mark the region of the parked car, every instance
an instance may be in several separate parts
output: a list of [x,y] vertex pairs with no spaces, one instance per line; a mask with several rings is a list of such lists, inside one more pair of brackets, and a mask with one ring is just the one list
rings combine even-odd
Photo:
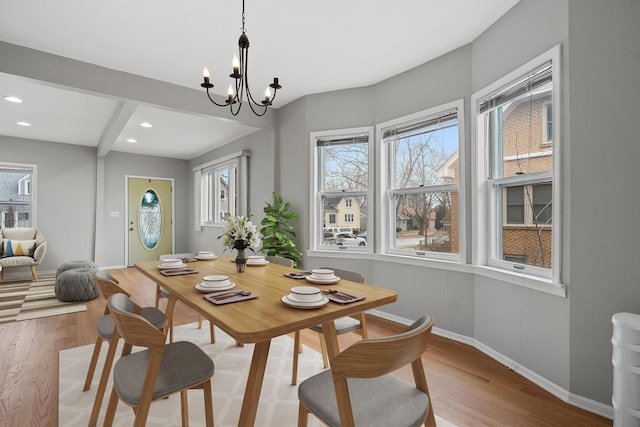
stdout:
[[328,232],[324,232],[323,236],[325,245],[332,245],[355,246],[366,246],[366,240],[351,233],[345,233],[347,232],[340,233]]
[[346,226],[343,226],[339,227],[328,227],[323,230],[326,233],[353,233],[353,229],[350,227]]

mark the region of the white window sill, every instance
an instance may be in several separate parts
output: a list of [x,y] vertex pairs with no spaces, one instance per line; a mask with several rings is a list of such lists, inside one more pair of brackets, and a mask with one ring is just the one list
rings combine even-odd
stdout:
[[[566,299],[567,293],[566,285],[562,284],[555,284],[551,280],[514,272],[510,272],[497,268],[492,267],[463,264],[456,262],[449,261],[388,254],[377,254],[358,252],[348,252],[348,258],[362,260],[366,260],[390,262],[399,264],[419,266],[473,274],[501,281],[510,284],[561,297]],[[330,251],[308,250],[305,255],[312,257],[325,258],[345,257],[345,252]]]
[[541,278],[525,274],[507,271],[498,268],[486,266],[477,266],[473,266],[473,273],[477,274],[481,276],[498,280],[511,284],[546,293],[566,298],[567,294],[566,285],[553,283],[550,279]]

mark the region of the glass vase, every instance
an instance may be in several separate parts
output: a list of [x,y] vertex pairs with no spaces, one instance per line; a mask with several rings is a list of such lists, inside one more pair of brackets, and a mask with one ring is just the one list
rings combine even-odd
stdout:
[[243,273],[245,271],[247,260],[246,254],[244,249],[237,249],[236,258],[235,260],[237,272],[239,273]]

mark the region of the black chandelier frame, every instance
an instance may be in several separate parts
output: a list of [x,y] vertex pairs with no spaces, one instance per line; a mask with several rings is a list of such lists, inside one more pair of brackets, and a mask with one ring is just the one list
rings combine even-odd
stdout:
[[[248,54],[250,43],[246,34],[245,23],[245,4],[242,0],[242,32],[239,38],[238,44],[239,48],[239,64],[236,66],[234,57],[233,73],[228,76],[234,79],[235,85],[235,92],[230,90],[224,103],[218,103],[212,97],[210,91],[214,86],[211,81],[205,66],[204,81],[200,86],[206,89],[207,96],[211,102],[217,106],[224,107],[228,106],[233,116],[239,115],[246,93],[246,101],[249,105],[253,113],[258,116],[263,116],[272,104],[276,96],[277,91],[283,87],[279,84],[279,77],[274,77],[272,83],[267,87],[273,89],[273,95],[268,94],[268,88],[263,101],[257,102],[251,93],[249,85],[248,74]],[[234,87],[230,84],[230,89]],[[235,104],[237,108],[233,108]]]

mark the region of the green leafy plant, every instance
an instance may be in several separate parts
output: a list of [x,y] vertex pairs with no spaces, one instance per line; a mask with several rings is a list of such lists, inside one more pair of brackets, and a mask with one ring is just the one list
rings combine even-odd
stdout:
[[272,192],[273,200],[273,204],[267,203],[263,210],[266,215],[261,222],[262,227],[260,231],[263,237],[263,243],[261,252],[270,256],[277,256],[293,260],[296,267],[302,260],[302,254],[293,239],[297,235],[294,229],[289,223],[289,221],[298,220],[299,216],[296,213],[288,212],[291,207],[290,202],[283,202],[283,198]]

